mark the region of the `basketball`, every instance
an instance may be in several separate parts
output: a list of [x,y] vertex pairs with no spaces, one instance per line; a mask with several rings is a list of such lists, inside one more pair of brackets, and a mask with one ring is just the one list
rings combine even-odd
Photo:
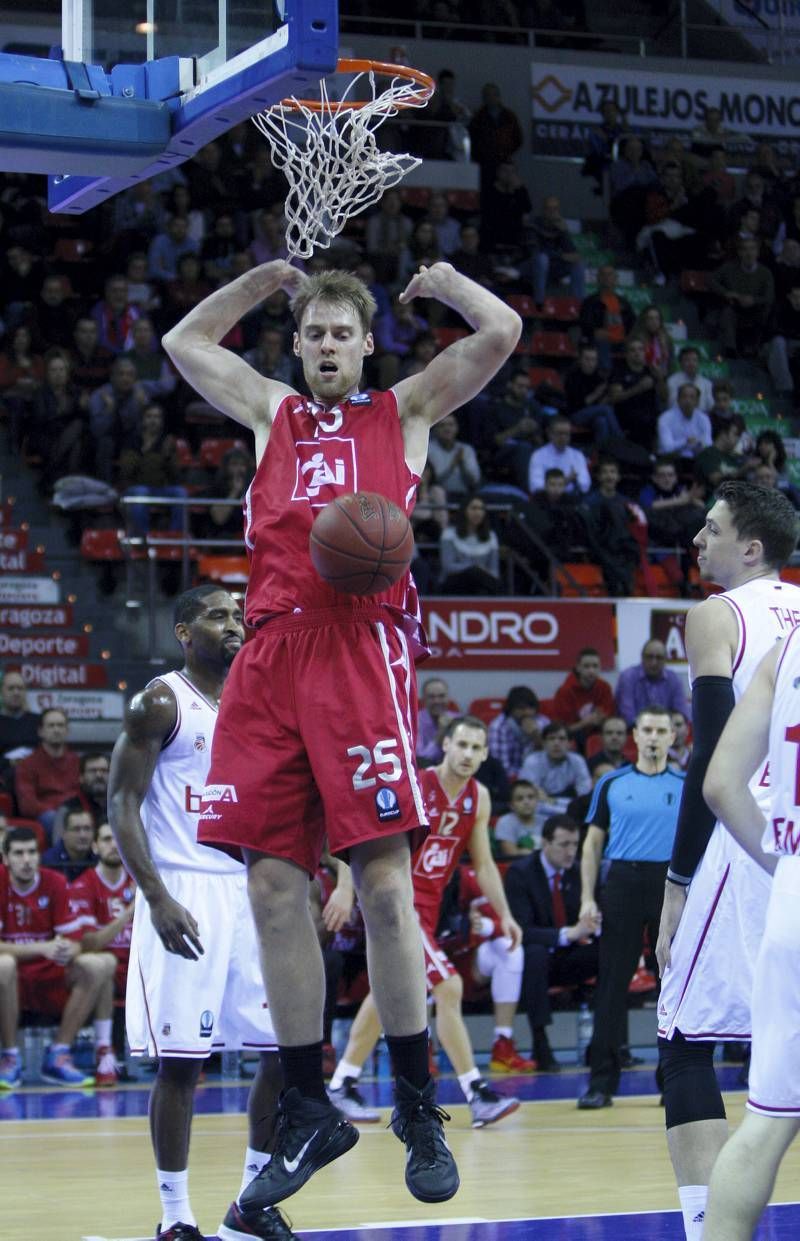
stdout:
[[361,491],[338,497],[329,503],[315,519],[309,538],[309,548],[312,562],[320,577],[339,592],[364,596],[381,593],[403,576],[410,564],[414,548],[413,532],[406,516],[397,506],[380,494]]

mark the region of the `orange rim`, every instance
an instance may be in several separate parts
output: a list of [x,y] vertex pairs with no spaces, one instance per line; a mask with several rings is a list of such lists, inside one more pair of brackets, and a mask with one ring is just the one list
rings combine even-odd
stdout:
[[[435,86],[433,78],[423,71],[410,67],[367,59],[353,59],[343,58],[338,60],[336,73],[365,73],[370,71],[383,76],[405,79],[409,82],[423,88],[423,93],[412,95],[407,102],[401,97],[395,99],[392,106],[399,110],[412,106],[414,102],[423,100],[426,104],[434,92]],[[271,106],[295,111],[300,105],[312,112],[328,111],[335,112],[352,110],[357,111],[374,100],[354,101],[329,101],[324,105],[320,100],[306,99],[297,99],[289,97]]]

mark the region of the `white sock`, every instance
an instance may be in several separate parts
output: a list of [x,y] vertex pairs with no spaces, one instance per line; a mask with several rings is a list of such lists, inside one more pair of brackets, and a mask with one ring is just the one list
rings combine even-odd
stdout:
[[513,1031],[511,1027],[505,1027],[495,1026],[494,1031],[494,1036],[495,1040],[501,1037],[512,1039],[513,1035]]
[[237,1200],[255,1177],[271,1161],[271,1154],[247,1147],[245,1157],[242,1181]]
[[363,1071],[363,1067],[346,1061],[343,1058],[338,1064],[332,1077],[330,1083],[330,1089],[335,1090],[339,1089],[343,1085],[345,1078],[349,1077],[358,1080]]
[[480,1073],[476,1066],[472,1066],[474,1067],[465,1073],[458,1076],[458,1081],[467,1100],[469,1102],[473,1093],[472,1086],[475,1082],[480,1080]]
[[106,1047],[111,1045],[112,1031],[112,1018],[106,1019],[96,1019],[94,1022],[95,1047]]
[[166,1231],[174,1224],[181,1222],[196,1227],[197,1222],[190,1205],[188,1190],[188,1170],[178,1172],[156,1169],[158,1189],[162,1207],[161,1232]]
[[679,1187],[678,1191],[681,1205],[685,1234],[687,1241],[701,1241],[703,1230],[704,1218],[708,1195],[708,1185],[688,1185]]

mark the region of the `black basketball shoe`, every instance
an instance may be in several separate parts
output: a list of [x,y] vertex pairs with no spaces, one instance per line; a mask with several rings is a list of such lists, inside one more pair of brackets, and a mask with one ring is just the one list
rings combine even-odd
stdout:
[[435,1101],[436,1083],[431,1079],[422,1091],[417,1090],[404,1079],[399,1077],[395,1092],[395,1106],[390,1123],[394,1134],[406,1144],[407,1156],[405,1178],[407,1187],[413,1196],[423,1202],[440,1202],[448,1200],[456,1194],[460,1183],[457,1167],[445,1140],[442,1122],[451,1118]]
[[204,1237],[197,1227],[180,1222],[176,1222],[165,1231],[162,1231],[160,1225],[156,1228],[156,1241],[205,1241]]
[[237,1202],[233,1202],[227,1211],[223,1224],[219,1227],[217,1235],[220,1241],[246,1241],[250,1238],[257,1238],[261,1241],[299,1241],[281,1212],[277,1207],[243,1209]]
[[353,1147],[360,1137],[357,1131],[332,1104],[304,1098],[295,1087],[281,1093],[278,1108],[278,1127],[276,1145],[271,1159],[240,1196],[239,1205],[243,1212],[272,1206],[297,1192],[314,1173]]

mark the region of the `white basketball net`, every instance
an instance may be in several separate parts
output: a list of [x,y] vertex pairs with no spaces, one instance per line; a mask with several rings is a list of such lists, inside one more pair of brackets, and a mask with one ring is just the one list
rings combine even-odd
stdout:
[[[432,89],[412,80],[394,76],[388,88],[376,94],[375,71],[356,73],[338,100],[330,100],[325,79],[320,82],[320,102],[314,109],[293,97],[276,104],[251,118],[271,144],[273,165],[284,173],[290,183],[285,205],[287,250],[290,256],[311,257],[315,247],[327,248],[349,220],[378,201],[385,193],[422,162],[420,158],[379,149],[374,133],[383,123],[403,109],[425,107]],[[356,101],[355,86],[363,78],[368,82],[372,97],[365,102]]]

